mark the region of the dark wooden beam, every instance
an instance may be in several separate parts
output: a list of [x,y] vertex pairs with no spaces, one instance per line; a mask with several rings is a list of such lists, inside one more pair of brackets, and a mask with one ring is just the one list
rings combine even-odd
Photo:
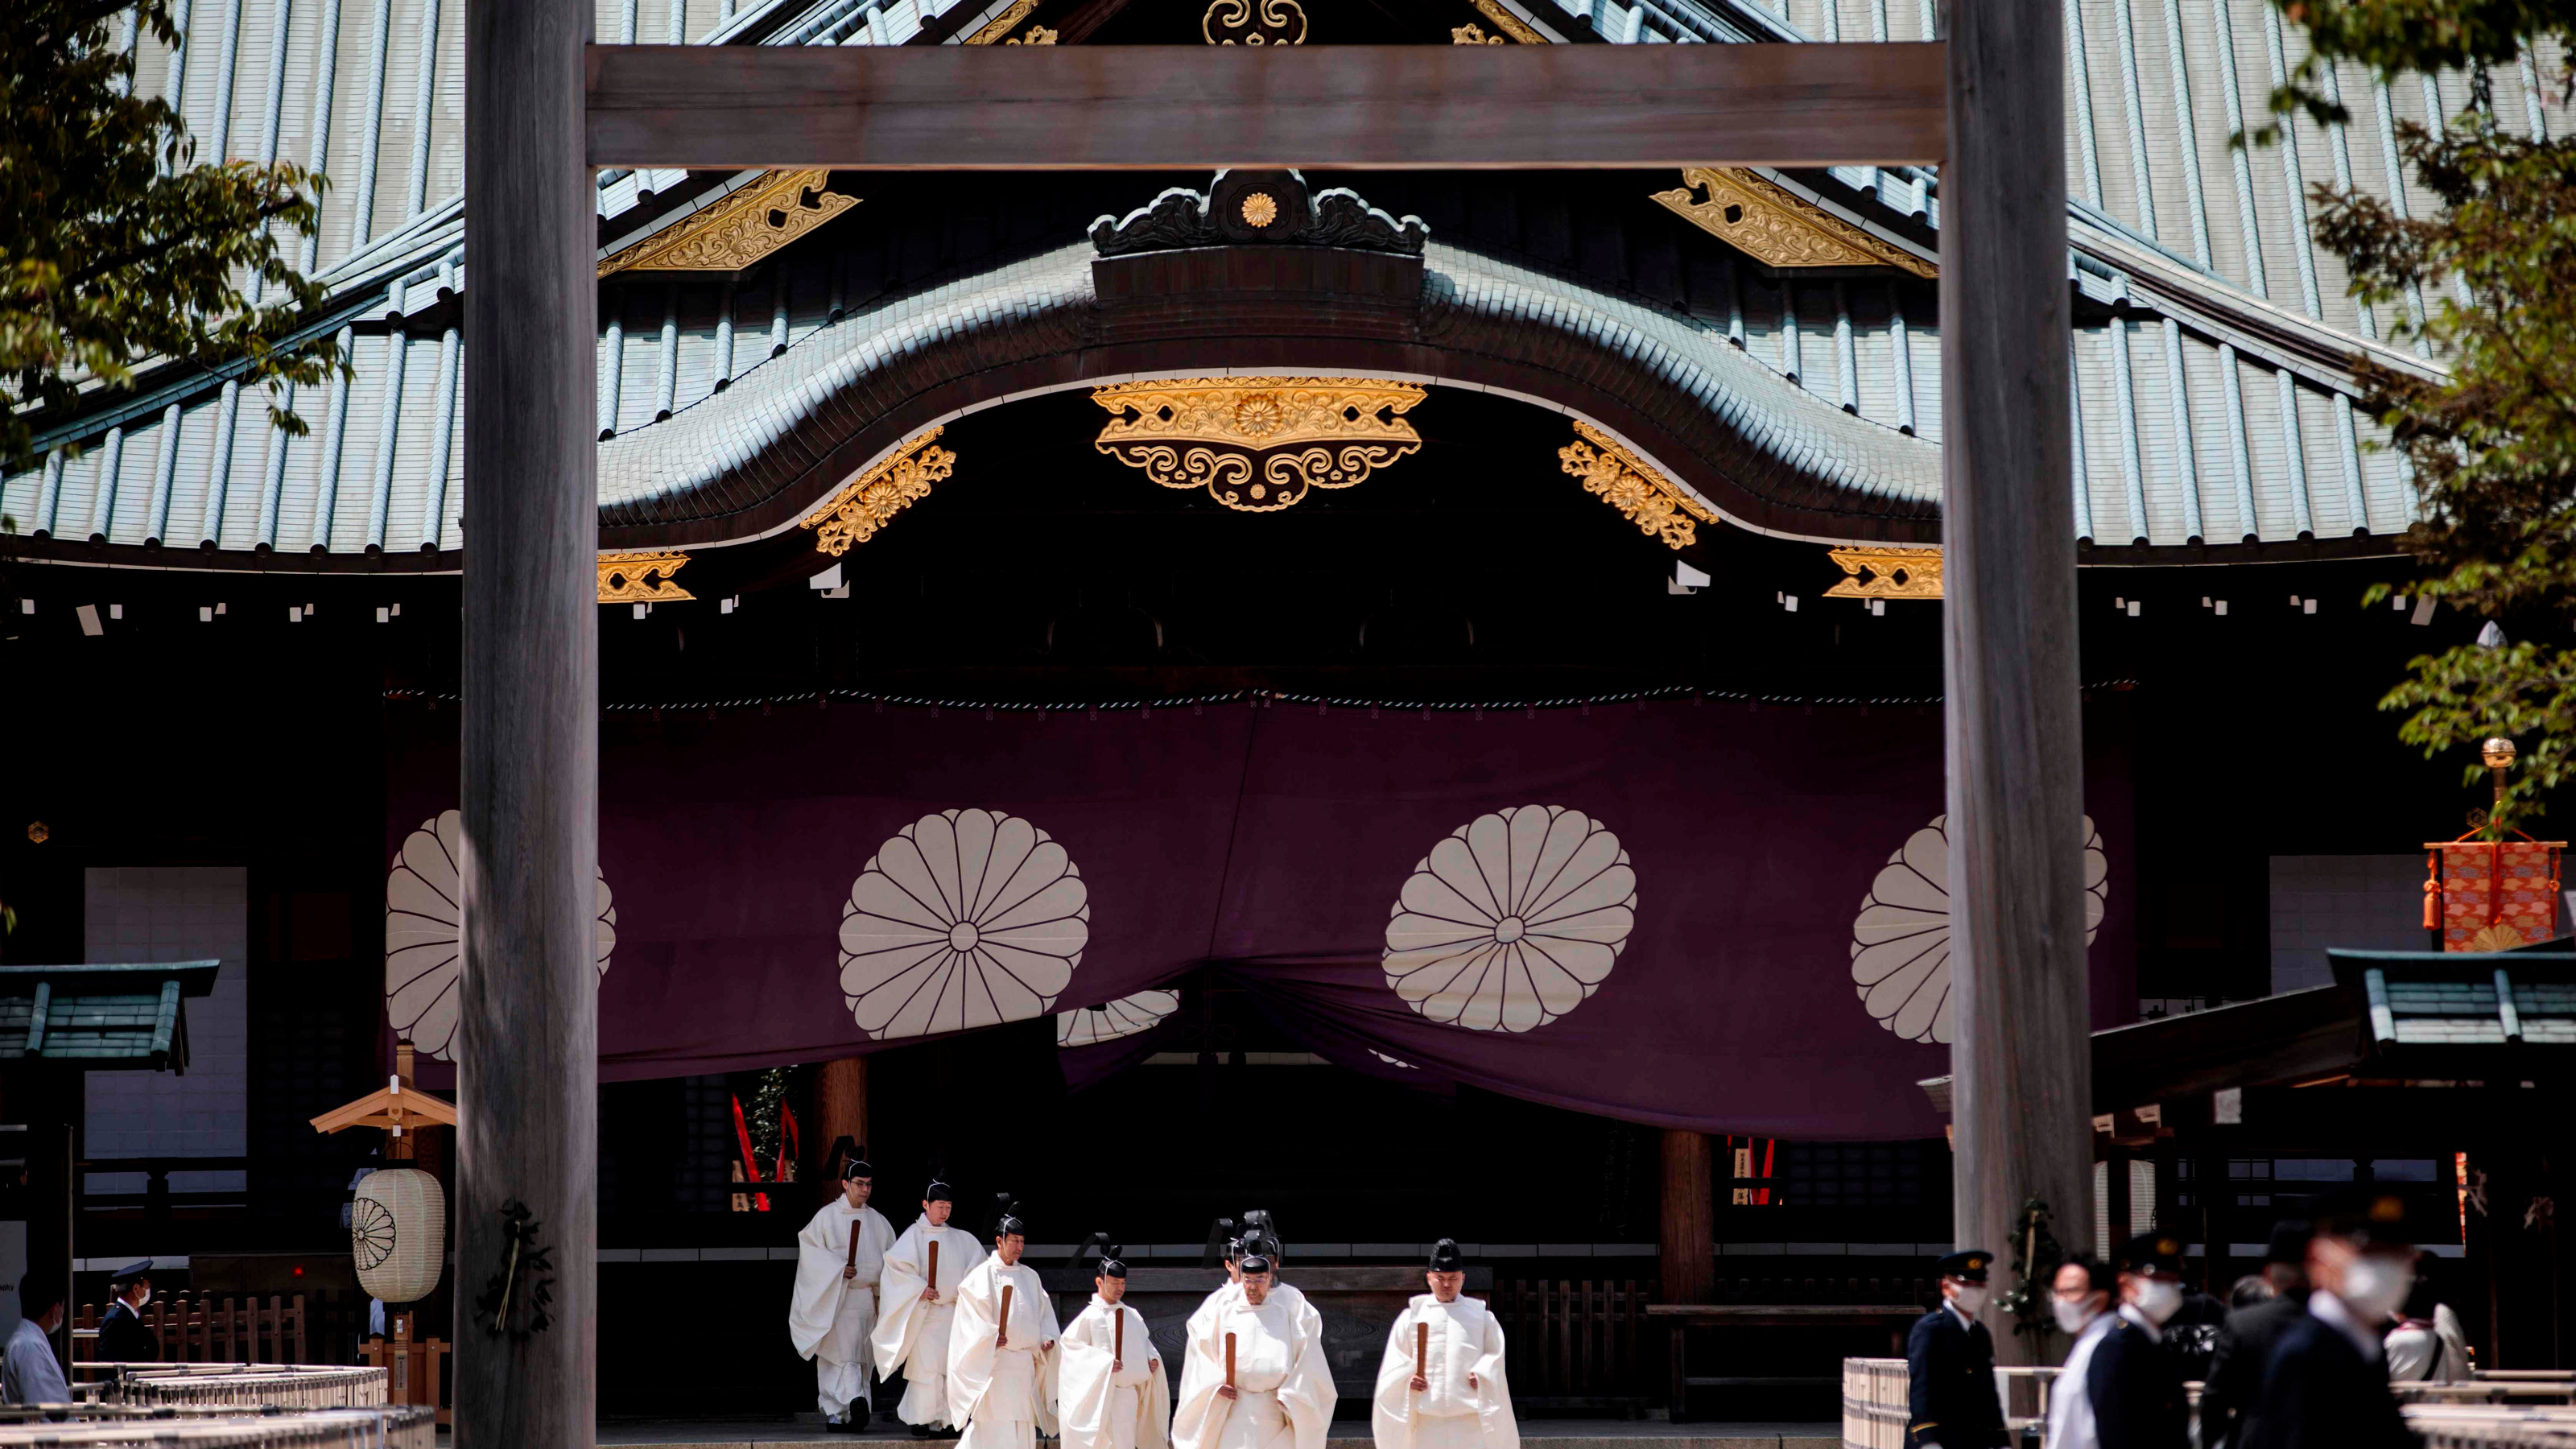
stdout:
[[1938,43],[1626,46],[1005,47],[591,46],[588,55],[588,162],[596,167],[919,169],[1145,169],[1302,166],[1382,169],[1939,163],[1944,153],[1944,58]]
[[[2082,721],[2078,699],[2064,138],[2064,10],[2057,0],[1952,0],[1943,7],[1948,44],[1949,155],[1941,173],[1940,298],[1944,433],[1943,537],[1955,1147],[1954,1220],[1958,1243],[2011,1256],[2024,1201],[2045,1201],[2061,1242],[2082,1243],[2091,1222],[2091,1086],[2083,874]],[[2032,1337],[1997,1331],[1998,1358],[2027,1364],[2037,1349]]]
[[[463,575],[462,950],[458,1068],[455,1438],[457,1449],[590,1445],[595,1437],[598,700],[597,696],[595,186],[582,154],[583,50],[593,23],[588,0],[466,0],[465,179],[475,198],[464,225],[476,272],[463,306],[477,354],[465,377],[464,473],[472,480]],[[535,1247],[552,1249],[541,1276],[521,1250],[501,1335],[474,1302],[514,1261],[503,1209],[516,1201],[536,1219]],[[530,1294],[538,1276],[550,1277],[549,1324],[536,1333]]]

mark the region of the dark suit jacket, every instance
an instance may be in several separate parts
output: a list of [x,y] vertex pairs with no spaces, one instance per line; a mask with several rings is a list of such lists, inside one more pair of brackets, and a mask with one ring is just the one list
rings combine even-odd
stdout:
[[2264,1369],[2280,1334],[2293,1323],[2307,1316],[2304,1298],[2284,1296],[2229,1312],[2220,1330],[2200,1401],[2201,1443],[2205,1449],[2229,1449],[2231,1438],[2260,1391]]
[[2085,1374],[2085,1390],[2095,1418],[2099,1449],[2189,1449],[2188,1413],[2183,1381],[2174,1353],[2128,1319],[2122,1317],[2095,1347]]
[[98,1360],[108,1362],[159,1362],[162,1357],[156,1334],[124,1302],[113,1303],[101,1324],[97,1347]]
[[1994,1388],[1992,1336],[1980,1322],[1963,1326],[1945,1304],[1920,1319],[1909,1332],[1907,1351],[1910,1377],[1909,1418],[1905,1449],[1919,1449],[1924,1443],[1937,1443],[1944,1449],[1998,1449],[2007,1443],[2002,1411]]
[[2390,1390],[2384,1363],[2370,1358],[2331,1324],[2304,1312],[2281,1331],[2264,1373],[2260,1392],[2238,1433],[2241,1449],[2413,1449],[2421,1442],[2407,1426]]

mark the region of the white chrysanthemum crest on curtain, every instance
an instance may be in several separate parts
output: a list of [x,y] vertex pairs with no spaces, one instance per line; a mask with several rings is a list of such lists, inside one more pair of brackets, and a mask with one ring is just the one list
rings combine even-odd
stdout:
[[1135,1035],[1161,1023],[1178,1009],[1181,994],[1174,990],[1148,990],[1100,1004],[1057,1013],[1057,1036],[1059,1048],[1087,1046]]
[[[1946,1044],[1953,1040],[1949,951],[1950,924],[1946,816],[1938,816],[1912,834],[1879,871],[1856,917],[1850,949],[1851,972],[1859,1000],[1883,1027],[1909,1041]],[[2089,815],[2083,817],[2086,944],[2091,945],[2105,913],[2107,898],[2107,858],[2100,833]]]
[[1051,1010],[1078,966],[1088,939],[1087,887],[1063,846],[1023,818],[983,809],[954,809],[924,816],[884,842],[853,884],[840,927],[840,982],[855,1023],[870,1037],[884,1039],[953,1031],[1034,1017]]
[[[458,1019],[461,966],[461,812],[450,808],[410,833],[394,860],[387,884],[385,1006],[396,1037],[409,1040],[421,1055],[450,1061]],[[602,876],[597,883],[597,970],[605,975],[616,940],[616,916],[611,889]]]
[[1578,810],[1531,804],[1482,815],[1436,843],[1407,880],[1390,912],[1383,963],[1389,987],[1429,1020],[1477,1030],[1519,1032],[1545,1025],[1575,1008],[1607,978],[1634,925],[1637,898],[1634,868],[1614,833]]

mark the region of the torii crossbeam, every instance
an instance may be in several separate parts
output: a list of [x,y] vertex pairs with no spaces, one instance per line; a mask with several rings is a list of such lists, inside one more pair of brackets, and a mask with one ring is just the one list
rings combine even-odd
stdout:
[[553,1327],[522,1341],[459,1328],[456,1379],[458,1449],[589,1445],[594,1432],[596,1089],[595,187],[594,166],[1040,169],[1284,165],[1440,168],[1939,163],[1947,690],[1958,1235],[2000,1250],[2025,1197],[2044,1198],[2064,1222],[2090,1214],[2088,1020],[2084,977],[2063,108],[2064,12],[2059,0],[1947,0],[1944,44],[1487,47],[592,47],[590,0],[467,0],[466,15],[467,326],[475,347],[465,379],[464,960],[459,1058],[458,1273],[469,1284],[494,1277],[510,1251],[502,1206],[523,1202],[557,1253]]

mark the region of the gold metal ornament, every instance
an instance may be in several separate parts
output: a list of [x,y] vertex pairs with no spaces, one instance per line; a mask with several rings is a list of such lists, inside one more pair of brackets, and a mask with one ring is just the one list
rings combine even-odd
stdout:
[[624,271],[738,271],[750,266],[859,203],[859,198],[828,191],[828,169],[775,171],[598,263],[598,276]]
[[598,572],[597,600],[601,603],[627,602],[649,603],[692,599],[694,595],[674,582],[676,573],[691,560],[683,551],[663,550],[601,554],[597,556]]
[[45,822],[40,820],[29,823],[25,834],[31,843],[42,844],[50,838],[51,831]]
[[1938,600],[1943,597],[1941,552],[1937,549],[1868,546],[1829,549],[1829,557],[1849,575],[1825,591],[1826,598]]
[[1577,441],[1558,450],[1562,471],[1581,479],[1586,489],[1612,505],[1644,532],[1677,551],[1695,542],[1695,520],[1714,524],[1718,515],[1680,490],[1660,472],[1591,424],[1576,418]]
[[1303,45],[1308,34],[1307,17],[1297,0],[1259,0],[1257,23],[1254,17],[1253,0],[1212,0],[1202,19],[1202,36],[1209,45]]
[[1010,38],[1003,43],[1007,45],[1052,46],[1058,43],[1059,31],[1038,25],[1032,25],[1024,36]]
[[1094,446],[1167,488],[1205,488],[1216,502],[1238,511],[1269,512],[1289,508],[1314,488],[1349,488],[1421,446],[1421,437],[1402,415],[1428,395],[1422,385],[1387,380],[1259,376],[1131,382],[1094,389],[1093,400],[1112,415]]
[[1240,206],[1240,214],[1245,223],[1255,228],[1267,226],[1279,216],[1279,207],[1275,198],[1265,191],[1253,191],[1244,197]]
[[964,41],[967,45],[990,45],[1004,42],[1037,7],[1040,0],[1014,0],[1010,6]]
[[1926,279],[1937,275],[1934,265],[1816,206],[1755,172],[1739,168],[1691,167],[1683,171],[1684,187],[1652,194],[1653,199],[1742,252],[1776,268],[1889,266]]
[[1452,29],[1453,45],[1502,45],[1508,43],[1501,35],[1487,35],[1479,24],[1472,22]]
[[956,459],[954,451],[932,445],[944,430],[935,427],[906,441],[887,461],[841,488],[829,502],[800,522],[800,526],[815,530],[817,551],[837,557],[876,534],[897,514],[953,475]]
[[1526,45],[1550,44],[1547,37],[1533,28],[1497,0],[1474,0],[1475,8],[1514,42]]

